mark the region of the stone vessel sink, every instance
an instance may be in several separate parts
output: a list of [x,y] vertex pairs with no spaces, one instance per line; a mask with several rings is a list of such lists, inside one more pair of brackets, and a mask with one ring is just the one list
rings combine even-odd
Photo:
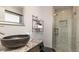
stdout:
[[7,48],[16,48],[21,47],[26,45],[30,39],[30,36],[28,35],[10,35],[12,36],[7,36],[2,39],[1,40],[2,45]]

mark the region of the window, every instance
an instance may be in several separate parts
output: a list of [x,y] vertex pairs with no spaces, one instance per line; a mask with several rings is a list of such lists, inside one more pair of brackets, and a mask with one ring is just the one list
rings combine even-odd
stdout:
[[23,24],[23,22],[22,15],[15,13],[11,11],[5,10],[5,15],[4,19],[5,17],[4,21],[9,23],[12,24]]

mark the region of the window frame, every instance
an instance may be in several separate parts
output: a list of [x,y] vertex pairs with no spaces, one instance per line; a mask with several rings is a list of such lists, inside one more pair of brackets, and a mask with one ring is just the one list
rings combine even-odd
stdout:
[[[19,25],[23,26],[24,24],[23,15],[20,14],[12,11],[6,10],[4,10],[4,20],[2,21],[0,21],[0,25]],[[6,12],[11,14],[11,13],[15,15],[18,15],[20,17],[19,22],[20,23],[17,22],[5,21],[5,14]]]

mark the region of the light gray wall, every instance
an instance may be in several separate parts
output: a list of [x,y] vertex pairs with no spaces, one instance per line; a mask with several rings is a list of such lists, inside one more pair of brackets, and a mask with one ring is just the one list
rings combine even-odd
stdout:
[[71,48],[73,52],[76,52],[77,48],[76,47],[76,43],[77,33],[76,35],[77,27],[77,16],[76,11],[76,7],[73,7],[72,12],[72,17],[73,15],[72,20],[72,37],[71,44]]
[[53,36],[52,38],[53,34],[52,36],[53,32],[52,34],[53,30],[53,24],[54,26],[53,22],[54,24],[53,15],[53,7],[50,7],[44,6],[42,7],[41,8],[41,13],[42,15],[41,16],[44,21],[44,29],[43,38],[44,44],[47,48],[48,47],[52,48],[52,40]]
[[73,15],[72,28],[72,42],[71,40],[72,44],[72,51],[74,51],[79,52],[79,6],[74,6],[73,9]]
[[76,21],[75,19],[76,25],[76,29],[73,30],[76,31],[76,40],[75,38],[76,42],[76,49],[78,53],[79,51],[79,7],[77,5],[76,10]]
[[[52,7],[48,7],[42,6],[44,7],[25,7],[24,10],[25,12],[24,13],[25,17],[24,17],[26,24],[26,28],[29,28],[25,31],[28,32],[31,34],[31,35],[33,39],[42,39],[44,43],[45,46],[48,47],[52,48],[52,25],[53,21],[52,12]],[[32,34],[32,15],[39,16],[37,17],[42,18],[40,19],[44,21],[44,32],[43,33],[39,33],[33,32]]]
[[33,7],[29,6],[31,7],[28,6],[26,7],[24,7],[24,22],[27,29],[26,28],[26,32],[30,33],[31,37],[34,39],[42,39],[42,33],[38,33],[34,32],[32,34],[32,15],[39,16],[37,17],[41,18],[40,15],[41,14],[40,9],[39,7],[35,7],[31,6]]
[[[40,7],[34,6],[32,6],[28,7],[30,6],[25,6],[23,12],[24,18],[24,22],[25,26],[18,26],[4,25],[0,25],[0,32],[5,33],[5,36],[9,35],[18,34],[24,34],[29,33],[33,40],[34,39],[39,39],[43,40],[45,46],[53,48],[52,47],[52,19],[53,21],[52,14],[52,7],[42,7],[38,6]],[[32,15],[38,16],[38,17],[42,19],[40,20],[44,20],[44,31],[45,32],[41,33],[32,32]],[[5,8],[18,13],[22,14],[22,12],[19,8],[13,7],[5,7]],[[0,38],[4,37],[0,35]]]
[[[6,35],[3,36],[9,35],[16,34],[25,33],[24,29],[25,31],[25,26],[17,26],[5,25],[0,25],[0,32],[4,33]],[[23,12],[21,8],[15,7],[10,7],[12,6],[8,7],[10,6],[4,7],[6,6],[2,7],[4,6],[0,6],[0,15],[4,16],[4,11],[2,11],[6,9],[20,14],[24,14],[21,12]],[[0,17],[0,20],[4,20],[4,17]],[[0,38],[3,37],[1,34],[0,37]],[[2,13],[1,14],[1,12],[2,12]]]

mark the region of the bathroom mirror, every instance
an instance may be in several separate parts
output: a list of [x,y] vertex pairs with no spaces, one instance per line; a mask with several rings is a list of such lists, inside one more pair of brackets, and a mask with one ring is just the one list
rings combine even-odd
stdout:
[[23,18],[23,7],[15,6],[0,6],[0,25],[6,25],[4,24],[9,25],[24,25]]

